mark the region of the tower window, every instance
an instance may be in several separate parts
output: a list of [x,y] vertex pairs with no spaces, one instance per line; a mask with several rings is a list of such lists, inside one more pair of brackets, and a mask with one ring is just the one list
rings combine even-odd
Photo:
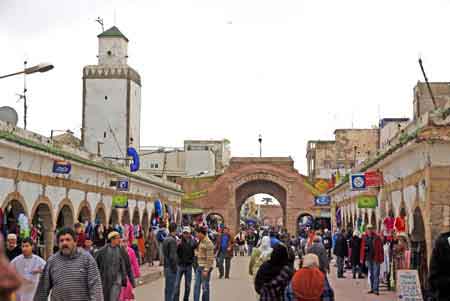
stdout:
[[106,138],[107,134],[105,131],[103,134],[104,138]]
[[108,100],[108,96],[106,96],[104,98],[106,102]]
[[112,54],[112,53],[109,49],[107,52],[108,57],[109,56],[113,55]]

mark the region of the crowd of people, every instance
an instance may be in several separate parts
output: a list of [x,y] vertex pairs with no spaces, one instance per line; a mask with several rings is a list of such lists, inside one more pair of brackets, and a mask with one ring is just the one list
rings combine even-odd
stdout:
[[[134,289],[140,274],[140,266],[145,263],[152,266],[157,259],[163,267],[165,279],[164,296],[166,301],[190,300],[192,281],[194,273],[193,297],[195,301],[210,301],[210,281],[213,270],[217,267],[218,279],[229,279],[232,272],[232,257],[237,256],[250,256],[248,272],[254,282],[254,287],[259,300],[316,301],[334,301],[334,292],[328,280],[331,260],[335,259],[337,278],[345,278],[346,270],[355,278],[367,278],[370,285],[369,294],[380,295],[380,267],[385,259],[383,254],[384,238],[371,225],[367,225],[363,234],[349,229],[338,231],[302,229],[298,235],[292,236],[284,229],[249,227],[243,227],[234,235],[226,225],[211,230],[205,225],[181,227],[171,222],[166,229],[163,223],[157,228],[150,228],[144,248],[139,248],[136,243],[114,229],[108,232],[103,246],[99,247],[86,236],[82,224],[61,228],[57,234],[57,251],[46,261],[34,253],[34,241],[29,238],[22,239],[19,245],[16,234],[8,234],[6,243],[0,242],[0,300],[28,301],[53,300],[83,301],[87,300],[104,301],[119,301],[135,300]],[[450,233],[444,233],[438,238],[433,251],[429,281],[437,301],[449,300],[450,274],[449,269]],[[402,238],[398,237],[396,248],[402,247]],[[180,292],[184,278],[184,292]],[[402,259],[398,258],[398,265],[402,265]]]

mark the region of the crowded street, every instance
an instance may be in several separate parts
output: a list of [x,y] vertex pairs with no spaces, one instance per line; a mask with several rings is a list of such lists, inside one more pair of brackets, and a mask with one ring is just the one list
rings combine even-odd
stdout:
[[[234,300],[257,300],[257,296],[255,292],[252,279],[248,274],[249,257],[242,257],[238,256],[232,260],[232,272],[229,280],[223,279],[218,279],[218,274],[214,272],[211,283],[211,300],[223,301]],[[367,279],[337,279],[335,274],[336,268],[332,267],[330,275],[330,281],[336,293],[335,300],[382,301],[390,301],[395,300],[395,293],[391,291],[385,291],[375,298],[373,295],[366,294],[369,289],[367,283]],[[150,298],[153,300],[164,300],[164,279],[161,279],[142,286],[136,289],[136,294],[137,300],[147,300]],[[189,300],[193,300],[193,296],[191,295]],[[345,274],[350,278],[350,273]],[[184,285],[180,289],[184,291]]]
[[0,39],[3,43],[0,67],[0,301],[438,301],[450,301],[450,55],[450,0],[388,0],[366,1],[344,0],[148,0],[144,1],[92,0],[0,0]]

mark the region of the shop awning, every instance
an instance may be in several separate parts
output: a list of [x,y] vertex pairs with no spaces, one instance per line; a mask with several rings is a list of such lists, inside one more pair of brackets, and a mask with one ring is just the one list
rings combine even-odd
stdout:
[[203,209],[197,208],[182,208],[182,214],[193,215],[201,214],[203,213]]

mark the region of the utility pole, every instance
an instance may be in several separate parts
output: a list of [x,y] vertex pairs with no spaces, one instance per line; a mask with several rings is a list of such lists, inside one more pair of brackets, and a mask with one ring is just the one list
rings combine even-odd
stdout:
[[262,156],[262,136],[260,133],[259,136],[258,141],[260,145],[260,159]]
[[429,93],[431,97],[434,108],[435,109],[437,109],[437,105],[433,94],[432,90],[425,72],[421,58],[419,58],[419,64],[425,80]]

